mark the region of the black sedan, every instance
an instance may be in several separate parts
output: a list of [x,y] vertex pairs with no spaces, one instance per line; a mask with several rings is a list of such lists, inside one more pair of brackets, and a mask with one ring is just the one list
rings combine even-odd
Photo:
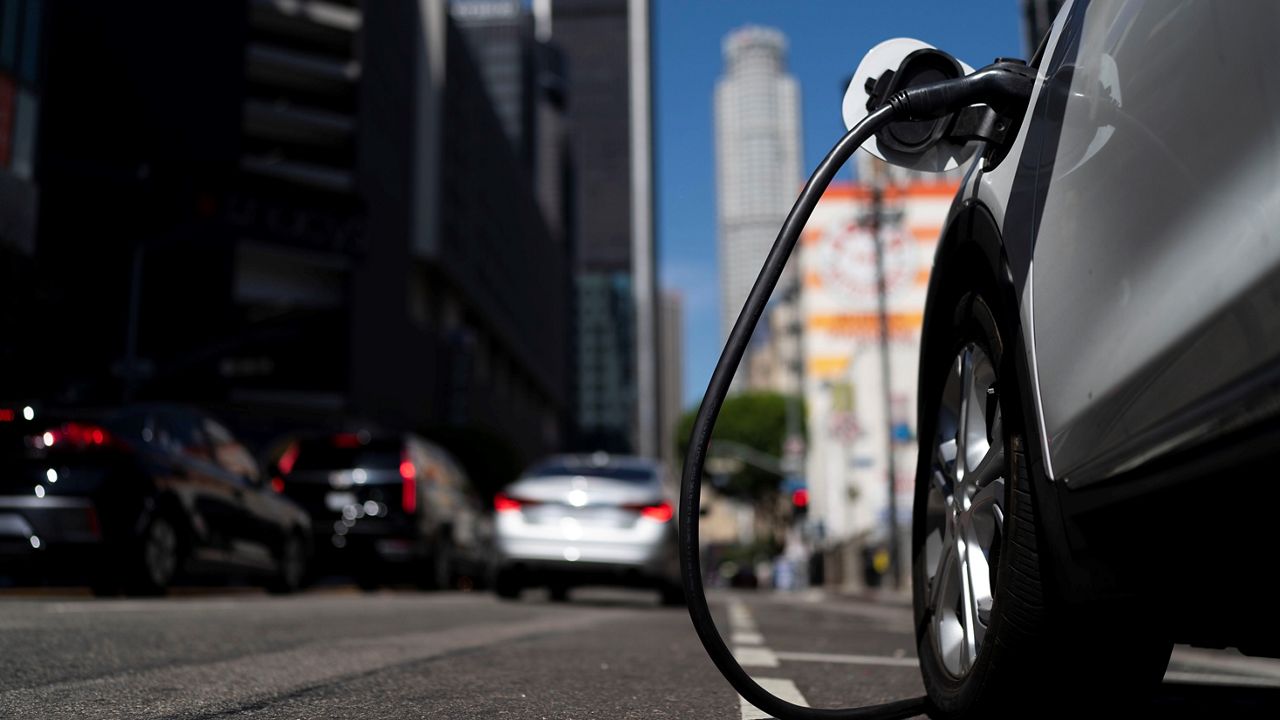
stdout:
[[30,406],[0,407],[0,571],[1,575],[87,578],[97,593],[160,594],[181,577],[248,575],[259,577],[272,591],[289,592],[301,586],[310,552],[310,523],[305,512],[264,483],[255,460],[223,425],[194,408],[151,404],[101,412],[38,413]]

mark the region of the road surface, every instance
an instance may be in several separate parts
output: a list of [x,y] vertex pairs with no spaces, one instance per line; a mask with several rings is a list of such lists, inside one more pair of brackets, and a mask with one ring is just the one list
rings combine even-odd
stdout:
[[[0,718],[114,718],[600,718],[698,718],[732,720],[763,717],[725,685],[697,643],[685,610],[660,607],[648,593],[583,590],[563,605],[531,591],[521,602],[504,602],[482,593],[361,592],[337,587],[286,597],[223,591],[160,599],[96,599],[52,591],[0,596]],[[920,694],[908,608],[900,605],[813,594],[736,593],[712,596],[722,628],[753,677],[795,702],[827,706],[869,703]],[[1280,664],[1227,653],[1179,649],[1152,717],[1277,717]]]

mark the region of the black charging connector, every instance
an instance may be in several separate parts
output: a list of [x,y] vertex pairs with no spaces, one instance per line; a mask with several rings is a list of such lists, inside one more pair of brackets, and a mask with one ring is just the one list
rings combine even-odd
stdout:
[[[733,688],[752,705],[782,720],[889,720],[917,715],[928,710],[928,698],[915,698],[859,708],[823,709],[803,707],[778,698],[756,683],[736,660],[716,628],[703,588],[699,541],[699,515],[703,469],[715,422],[754,330],[812,212],[838,170],[863,143],[895,122],[937,120],[959,113],[956,122],[965,117],[963,110],[974,105],[985,105],[1011,127],[1020,122],[1034,87],[1035,72],[1024,64],[1000,60],[969,75],[919,84],[881,95],[868,116],[848,131],[824,158],[805,185],[783,225],[729,335],[696,416],[682,476],[678,528],[681,576],[693,625],[710,658]],[[980,120],[974,133],[989,132]],[[956,124],[948,119],[947,128]]]

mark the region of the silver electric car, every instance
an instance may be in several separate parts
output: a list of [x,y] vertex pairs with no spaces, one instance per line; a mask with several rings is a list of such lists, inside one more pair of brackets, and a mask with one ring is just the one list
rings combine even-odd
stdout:
[[[978,148],[941,235],[928,292],[920,364],[919,447],[912,543],[915,618],[923,678],[937,716],[976,717],[1130,696],[1161,681],[1173,643],[1236,648],[1247,654],[1280,657],[1270,550],[1280,498],[1280,113],[1279,4],[1259,2],[1068,1],[1031,63],[1037,76],[1029,107],[1006,138]],[[888,159],[912,167],[911,156]]]
[[495,497],[495,525],[500,564],[495,589],[499,597],[516,598],[524,587],[547,586],[553,600],[563,601],[573,586],[589,584],[628,585],[658,588],[665,604],[681,604],[684,598],[680,588],[673,501],[662,466],[654,461],[599,453],[583,456],[555,456],[535,465]]

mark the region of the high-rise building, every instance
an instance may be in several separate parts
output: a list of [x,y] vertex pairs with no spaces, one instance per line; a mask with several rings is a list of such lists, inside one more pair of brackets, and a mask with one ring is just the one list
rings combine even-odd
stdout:
[[[483,86],[482,69],[440,0],[405,2],[251,2],[189,4],[147,0],[126,4],[46,3],[37,168],[40,201],[34,255],[41,311],[59,316],[59,323],[31,324],[13,339],[22,352],[8,378],[22,378],[21,394],[55,402],[111,402],[126,397],[187,401],[211,407],[253,435],[361,422],[425,432],[473,449],[472,459],[508,458],[505,468],[472,468],[486,484],[500,482],[512,466],[558,448],[567,395],[567,248],[547,232],[527,169],[509,149],[502,118]],[[31,306],[3,306],[0,317],[29,314]]]
[[573,270],[576,286],[576,445],[584,449],[631,451],[656,457],[658,450],[657,322],[654,247],[651,224],[651,177],[649,76],[649,17],[647,0],[554,0],[551,7],[549,37],[563,51],[571,94],[567,115],[572,179],[569,204],[575,239]]
[[532,17],[525,11],[520,0],[449,0],[449,13],[462,32],[498,118],[513,150],[531,166],[536,146],[535,134],[537,81]]
[[[799,88],[794,78],[786,71],[786,38],[776,30],[760,27],[746,27],[730,33],[723,42],[724,72],[716,87],[715,108],[719,252],[722,310],[722,335],[727,338],[801,182],[801,158]],[[800,343],[795,322],[767,322],[773,335],[769,338],[782,376],[774,389],[786,392],[799,391]],[[780,311],[784,317],[795,317],[795,272],[787,271],[780,283],[770,312]]]

